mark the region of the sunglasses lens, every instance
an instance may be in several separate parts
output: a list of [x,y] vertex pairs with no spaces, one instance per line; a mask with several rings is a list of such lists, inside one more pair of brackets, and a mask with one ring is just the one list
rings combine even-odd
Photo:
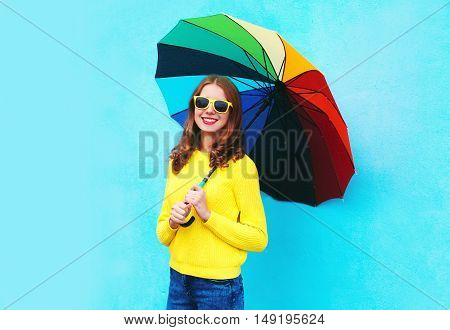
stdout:
[[206,108],[208,106],[209,102],[209,100],[203,97],[197,97],[196,100],[195,106],[198,108]]
[[222,101],[217,101],[214,103],[215,109],[216,107],[217,112],[226,112],[227,108],[228,108],[228,104],[226,102]]

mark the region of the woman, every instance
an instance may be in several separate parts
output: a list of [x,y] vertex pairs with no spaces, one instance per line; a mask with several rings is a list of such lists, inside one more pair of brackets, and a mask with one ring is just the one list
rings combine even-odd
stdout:
[[[260,194],[258,171],[252,159],[244,153],[242,145],[242,112],[240,95],[235,85],[226,76],[210,75],[203,79],[194,91],[189,102],[189,112],[179,144],[173,148],[170,157],[164,200],[156,227],[156,233],[160,242],[170,248],[170,283],[167,304],[167,309],[244,309],[244,294],[241,267],[247,257],[247,251],[262,252],[268,244],[268,238],[265,214]],[[215,170],[203,188],[197,184],[216,166]],[[188,226],[183,226],[192,216],[196,219]]]

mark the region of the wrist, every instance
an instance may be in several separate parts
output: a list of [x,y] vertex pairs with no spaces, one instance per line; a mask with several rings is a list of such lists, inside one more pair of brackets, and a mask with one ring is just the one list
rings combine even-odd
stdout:
[[211,215],[211,211],[210,210],[206,210],[204,214],[201,218],[201,219],[204,223],[208,221]]
[[174,222],[170,219],[169,220],[169,225],[172,229],[176,230],[174,229],[178,229],[179,226],[180,225]]

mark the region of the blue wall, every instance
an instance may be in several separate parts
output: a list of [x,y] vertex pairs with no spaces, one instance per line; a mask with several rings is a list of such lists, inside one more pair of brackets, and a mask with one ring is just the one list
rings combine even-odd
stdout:
[[[165,167],[161,164],[182,128],[167,118],[164,100],[153,78],[157,62],[156,44],[180,19],[224,12],[279,32],[325,74],[348,127],[357,171],[349,185],[343,201],[333,200],[316,207],[276,201],[263,193],[269,232],[269,245],[263,253],[250,253],[243,269],[246,309],[438,309],[450,306],[449,265],[449,183],[448,167],[449,129],[448,88],[449,66],[449,7],[443,9],[342,77],[348,71],[443,5],[446,1],[329,2],[261,1],[229,2],[224,6],[207,1],[169,1],[162,7],[148,1],[106,1],[38,2],[6,0],[11,9],[0,3],[0,170],[0,262],[0,306],[15,309],[165,309],[169,280],[168,249],[157,241],[154,229],[165,184]],[[160,138],[169,137],[170,143],[157,147],[159,166],[146,165],[151,178],[139,177],[139,132],[156,132]],[[146,103],[152,104],[164,114],[159,113]]]

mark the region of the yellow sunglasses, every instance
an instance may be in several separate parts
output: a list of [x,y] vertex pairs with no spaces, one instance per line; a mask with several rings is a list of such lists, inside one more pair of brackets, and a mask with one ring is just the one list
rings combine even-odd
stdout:
[[218,113],[221,114],[227,113],[230,107],[232,107],[232,103],[228,101],[220,100],[218,100],[211,98],[200,96],[193,96],[195,108],[196,107],[202,110],[207,109],[209,105],[212,101],[214,110]]

